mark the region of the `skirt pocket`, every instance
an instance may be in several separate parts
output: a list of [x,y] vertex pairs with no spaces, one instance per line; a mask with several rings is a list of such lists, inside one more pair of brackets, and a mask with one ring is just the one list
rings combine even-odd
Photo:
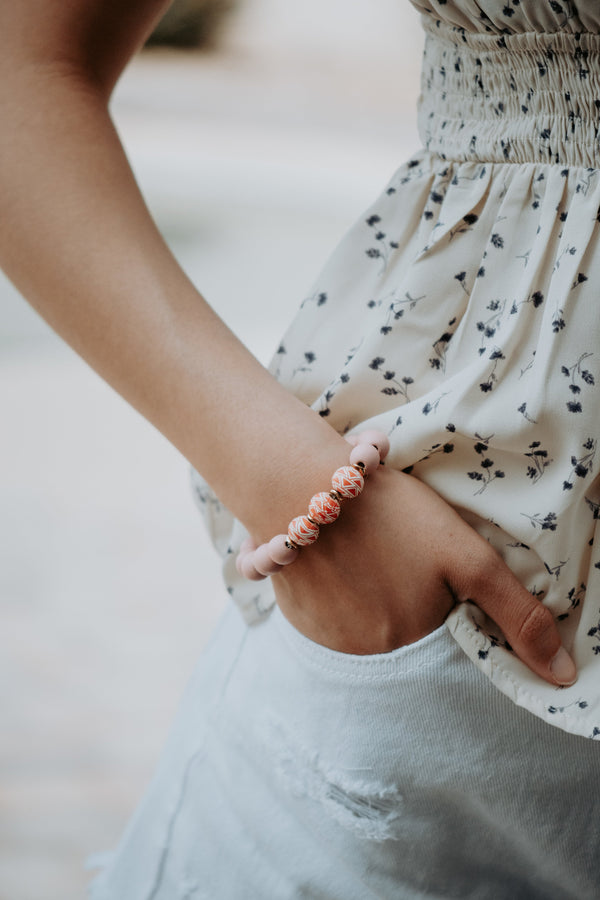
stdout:
[[453,641],[445,623],[426,636],[414,642],[385,653],[358,655],[333,650],[308,638],[294,627],[276,606],[271,615],[273,627],[289,647],[291,651],[308,664],[326,671],[333,675],[337,674],[346,680],[362,680],[383,679],[397,677],[402,670],[434,665],[439,658],[438,647],[453,646]]

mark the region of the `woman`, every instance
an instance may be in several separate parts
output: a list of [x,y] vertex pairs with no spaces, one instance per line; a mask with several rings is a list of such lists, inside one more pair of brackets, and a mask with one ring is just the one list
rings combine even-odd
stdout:
[[[598,503],[592,486],[597,423],[590,358],[598,335],[588,296],[596,261],[596,93],[600,24],[592,4],[471,3],[422,4],[427,32],[420,125],[427,149],[403,166],[332,259],[276,356],[277,381],[254,360],[211,311],[175,263],[147,213],[106,110],[118,75],[166,5],[160,0],[76,0],[59,8],[47,0],[30,0],[0,12],[5,45],[0,83],[3,123],[0,162],[4,208],[0,250],[4,269],[41,314],[90,364],[180,449],[215,492],[197,489],[221,538],[237,518],[226,546],[231,591],[254,628],[229,610],[200,663],[156,776],[115,857],[92,890],[95,898],[456,896],[593,897],[599,888],[593,865],[599,820],[593,802],[597,746],[590,740],[600,719],[596,682],[593,533]],[[390,456],[317,543],[259,587],[234,575],[234,558],[246,531],[259,544],[282,532],[350,456],[344,435],[366,428],[382,428],[391,438]]]

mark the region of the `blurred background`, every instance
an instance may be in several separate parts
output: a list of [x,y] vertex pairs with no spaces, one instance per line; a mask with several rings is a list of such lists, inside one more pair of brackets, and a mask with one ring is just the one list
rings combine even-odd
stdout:
[[[84,857],[113,846],[151,774],[185,682],[225,602],[218,561],[190,496],[187,462],[44,325],[4,279],[0,282],[0,900],[74,900],[85,896]],[[418,147],[414,114],[422,40],[417,14],[404,0],[308,0],[295,4],[272,0],[178,0],[147,47],[129,66],[112,101],[114,118],[150,208],[178,259],[209,302],[265,363],[324,260],[344,232],[377,195],[397,165]]]

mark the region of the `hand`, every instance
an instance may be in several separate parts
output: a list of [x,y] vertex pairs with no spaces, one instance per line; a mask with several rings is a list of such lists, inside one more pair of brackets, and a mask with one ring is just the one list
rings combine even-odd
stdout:
[[362,496],[345,504],[338,522],[322,528],[319,540],[273,578],[278,605],[293,626],[315,642],[342,652],[356,654],[383,653],[418,640],[439,627],[457,602],[471,600],[496,622],[521,660],[551,684],[570,684],[577,678],[574,665],[563,647],[551,612],[522,586],[494,549],[429,487],[413,477],[382,466],[370,477]]

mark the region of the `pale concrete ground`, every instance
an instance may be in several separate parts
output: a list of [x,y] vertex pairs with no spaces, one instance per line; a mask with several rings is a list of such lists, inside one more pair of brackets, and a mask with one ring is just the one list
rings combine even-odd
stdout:
[[[151,773],[184,684],[224,602],[218,563],[190,498],[186,462],[46,328],[7,284],[0,282],[0,650],[0,900],[76,900],[85,894],[82,860],[90,852],[112,846]],[[114,102],[114,114],[148,201],[171,245],[195,283],[261,359],[266,360],[317,270],[343,231],[378,192],[395,166],[418,146],[413,118],[421,40],[416,13],[396,0],[305,0],[294,9],[278,0],[247,0],[221,53],[209,57],[158,53],[139,58],[125,75]]]

